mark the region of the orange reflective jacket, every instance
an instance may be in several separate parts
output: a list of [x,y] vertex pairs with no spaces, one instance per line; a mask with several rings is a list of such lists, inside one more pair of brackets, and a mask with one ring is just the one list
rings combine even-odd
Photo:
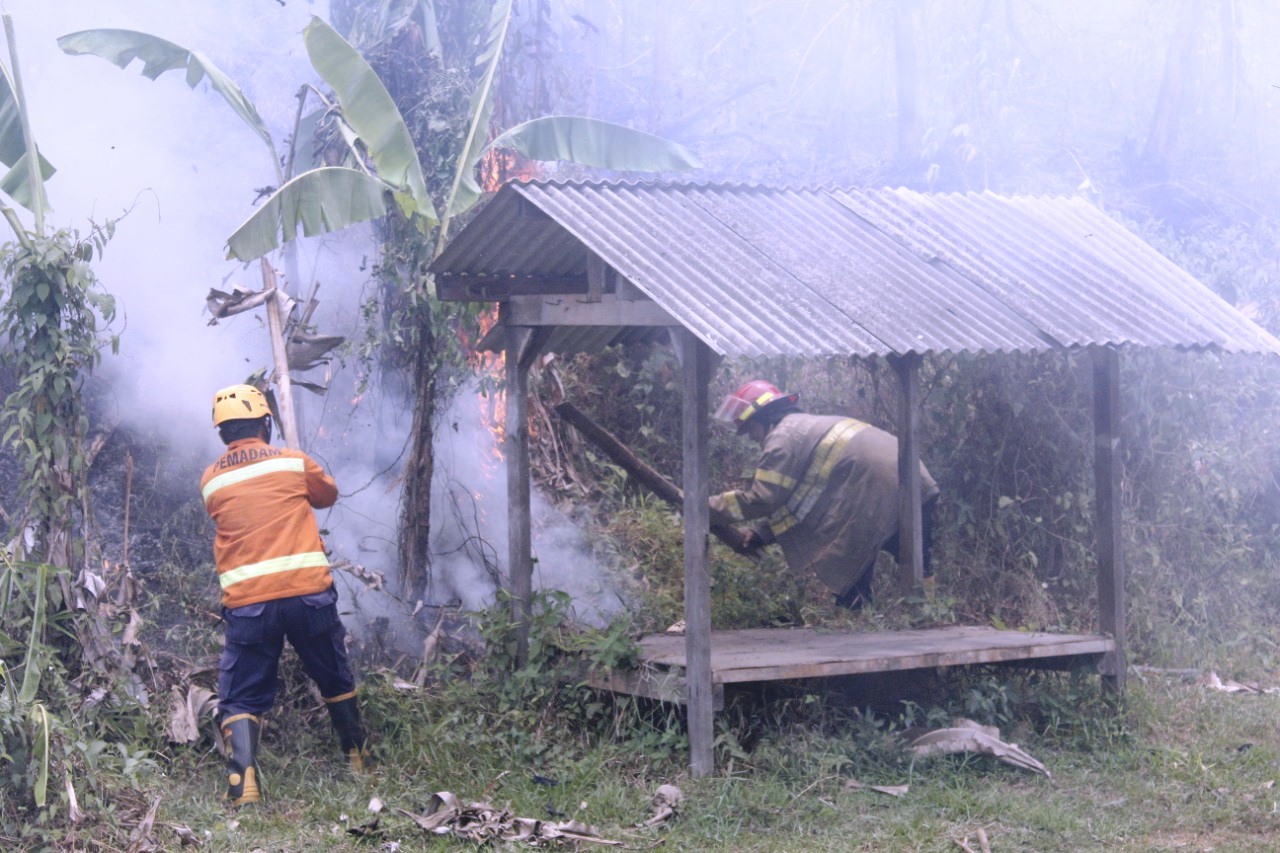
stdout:
[[255,437],[231,442],[223,456],[207,468],[200,483],[205,506],[216,526],[214,555],[225,607],[232,608],[254,603],[323,591],[333,583],[313,509],[333,506],[338,494],[336,482],[314,461],[302,451],[274,447]]

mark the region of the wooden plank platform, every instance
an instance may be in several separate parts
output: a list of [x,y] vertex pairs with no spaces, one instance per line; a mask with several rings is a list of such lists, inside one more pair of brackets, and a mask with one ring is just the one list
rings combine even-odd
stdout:
[[[815,629],[752,629],[711,632],[711,665],[717,705],[721,704],[723,684],[877,673],[927,668],[1066,658],[1097,664],[1116,650],[1116,642],[1107,636],[1055,634],[960,626],[917,630],[868,632]],[[587,679],[594,687],[667,701],[684,702],[685,636],[677,634],[646,635],[639,642],[640,663],[637,669],[596,674]]]

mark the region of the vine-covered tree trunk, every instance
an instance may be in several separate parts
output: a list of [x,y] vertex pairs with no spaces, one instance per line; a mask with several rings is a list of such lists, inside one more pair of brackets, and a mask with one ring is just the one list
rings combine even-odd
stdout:
[[[429,320],[420,324],[418,345],[413,365],[412,397],[414,401],[410,456],[404,474],[399,532],[400,576],[402,580],[402,594],[409,596],[421,594],[429,577],[430,500],[434,467],[433,428],[436,399],[436,378],[438,366],[432,324]],[[428,303],[423,306],[424,311],[431,312],[432,306]]]

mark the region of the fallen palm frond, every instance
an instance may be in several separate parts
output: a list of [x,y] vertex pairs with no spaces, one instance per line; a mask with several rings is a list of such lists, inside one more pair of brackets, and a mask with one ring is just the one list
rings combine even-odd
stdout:
[[448,835],[481,844],[490,844],[496,842],[524,842],[537,846],[545,846],[548,842],[574,845],[583,842],[608,846],[621,846],[623,842],[603,838],[595,828],[574,820],[554,822],[516,816],[511,812],[482,801],[462,804],[452,792],[443,791],[434,793],[423,815],[400,809],[394,811],[411,820],[426,832],[435,835]]
[[955,721],[955,726],[931,731],[914,738],[909,744],[909,749],[916,755],[920,757],[937,754],[974,753],[989,754],[1006,764],[1039,773],[1051,778],[1051,773],[1043,764],[1014,744],[1003,742],[999,736],[999,730],[995,727],[982,726],[974,721],[961,718]]

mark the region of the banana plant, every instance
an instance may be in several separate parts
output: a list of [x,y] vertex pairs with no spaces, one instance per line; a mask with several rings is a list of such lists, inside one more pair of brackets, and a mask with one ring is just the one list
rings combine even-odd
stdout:
[[[356,49],[320,18],[313,17],[303,33],[310,62],[337,97],[339,122],[351,152],[350,165],[321,167],[294,176],[281,173],[271,136],[258,113],[243,91],[204,55],[152,35],[129,30],[97,29],[68,34],[58,39],[59,48],[70,55],[96,55],[126,69],[135,59],[143,61],[142,74],[153,81],[168,71],[183,71],[192,88],[205,79],[268,146],[281,186],[227,239],[228,258],[248,261],[260,258],[297,237],[331,232],[387,214],[386,195],[391,195],[401,213],[418,221],[423,231],[440,223],[428,193],[417,152],[407,126],[381,80]],[[675,143],[600,120],[566,116],[544,117],[513,128],[486,145],[483,140],[492,110],[491,88],[510,18],[511,0],[499,0],[494,7],[489,31],[475,64],[485,67],[472,104],[472,118],[446,209],[450,217],[466,211],[482,197],[474,171],[487,149],[508,146],[535,160],[565,160],[619,170],[680,170],[699,166],[694,155]]]
[[[258,111],[236,83],[203,54],[153,35],[132,30],[96,29],[67,34],[58,39],[59,48],[71,55],[96,55],[123,69],[140,59],[144,76],[154,81],[169,71],[184,72],[188,85],[194,88],[204,79],[267,146],[277,178],[277,189],[227,240],[228,258],[249,262],[283,247],[293,247],[295,237],[325,234],[387,214],[387,196],[393,197],[402,213],[434,224],[435,217],[408,130],[380,80],[360,55],[323,22],[314,17],[303,35],[311,62],[338,95],[344,135],[356,156],[349,158],[354,166],[321,167],[293,176],[280,166],[274,141]],[[286,328],[286,296],[274,287],[274,274],[263,261],[264,290],[275,294],[266,304],[279,393],[277,397],[285,440],[290,446],[299,447],[285,339],[296,329]],[[373,171],[366,167],[363,154],[373,163]],[[296,162],[291,153],[286,162]]]
[[678,143],[598,119],[560,115],[537,118],[509,129],[488,143],[483,142],[492,119],[492,92],[494,80],[509,28],[513,0],[497,0],[492,8],[489,24],[475,63],[483,69],[471,103],[471,117],[437,238],[436,253],[442,251],[447,239],[450,219],[468,211],[483,198],[484,192],[475,179],[476,169],[488,151],[500,148],[513,149],[531,160],[564,161],[611,170],[657,172],[697,169],[702,165],[696,156]]
[[[9,169],[0,179],[0,190],[33,214],[35,234],[43,234],[45,213],[48,206],[43,184],[55,171],[51,164],[40,154],[32,134],[21,89],[16,50],[16,41],[11,17],[6,13],[3,18],[8,50],[13,70],[12,76],[9,67],[0,64],[0,161]],[[0,211],[13,228],[16,238],[25,244],[27,232],[10,205],[0,205]],[[35,171],[29,167],[33,160],[40,165]]]
[[[320,75],[338,96],[345,137],[352,149],[351,165],[314,168],[296,176],[284,173],[267,127],[242,89],[203,54],[150,34],[130,30],[98,29],[67,34],[58,39],[59,48],[71,55],[95,55],[125,69],[136,59],[143,61],[142,75],[154,81],[168,71],[183,71],[191,88],[205,80],[268,147],[278,180],[277,190],[227,239],[228,259],[254,261],[292,241],[299,233],[308,237],[332,232],[387,214],[386,195],[391,195],[404,215],[422,217],[432,225],[436,219],[408,129],[382,83],[361,56],[329,26],[314,16],[303,33],[309,58]],[[365,153],[374,168],[365,167]]]

